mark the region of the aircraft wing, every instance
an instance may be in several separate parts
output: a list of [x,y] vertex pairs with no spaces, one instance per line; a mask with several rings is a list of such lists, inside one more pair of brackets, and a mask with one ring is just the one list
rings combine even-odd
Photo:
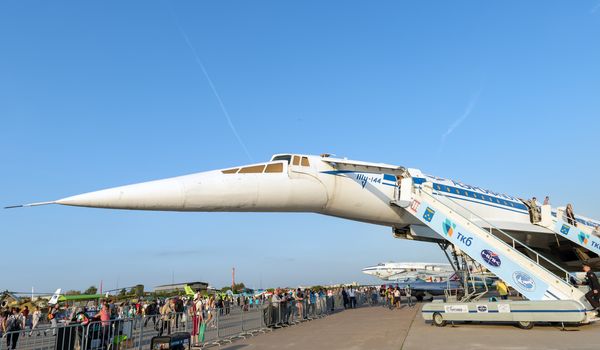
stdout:
[[395,274],[394,274],[386,278],[386,280],[393,281],[397,280],[401,280],[413,278],[417,278],[418,277],[418,273],[416,272],[403,272]]
[[370,173],[385,174],[402,175],[406,173],[406,168],[399,166],[382,163],[375,163],[343,159],[335,158],[324,157],[320,159],[326,163],[338,170],[348,171],[365,172]]

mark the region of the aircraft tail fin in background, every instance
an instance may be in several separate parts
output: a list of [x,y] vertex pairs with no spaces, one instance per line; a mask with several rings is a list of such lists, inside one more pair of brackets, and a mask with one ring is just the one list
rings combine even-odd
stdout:
[[50,305],[54,305],[58,303],[59,298],[61,291],[60,287],[59,289],[57,289],[50,299],[48,303]]

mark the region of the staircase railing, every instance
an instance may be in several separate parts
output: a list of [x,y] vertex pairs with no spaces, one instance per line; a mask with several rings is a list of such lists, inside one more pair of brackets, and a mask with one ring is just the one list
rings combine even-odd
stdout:
[[[480,229],[488,232],[503,244],[511,247],[523,256],[539,265],[543,269],[550,273],[555,275],[565,281],[567,284],[572,285],[571,278],[575,278],[569,272],[547,258],[537,252],[488,221],[445,195],[441,192],[436,192],[437,197],[433,195],[433,190],[431,183],[426,182],[419,187],[415,186],[414,189],[434,201],[439,203],[447,208],[447,209],[472,223]],[[548,269],[543,265],[548,265],[559,272],[559,274]],[[535,257],[534,259],[520,251],[520,248]],[[439,197],[443,198],[451,203],[450,205],[441,201]],[[480,224],[482,223],[488,228],[485,228]],[[431,194],[426,190],[432,191]],[[456,207],[452,209],[451,205]],[[509,243],[505,242],[505,238]]]

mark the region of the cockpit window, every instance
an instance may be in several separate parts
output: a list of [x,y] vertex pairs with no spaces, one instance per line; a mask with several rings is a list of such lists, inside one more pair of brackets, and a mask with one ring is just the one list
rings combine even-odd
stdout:
[[266,166],[265,173],[279,173],[283,172],[283,163],[271,163],[273,164],[269,164]]
[[301,165],[304,166],[308,167],[309,165],[310,167],[309,161],[307,157],[302,157],[301,161]]
[[265,165],[255,165],[257,166],[252,166],[241,168],[238,173],[240,174],[247,173],[262,173],[265,167]]
[[293,160],[292,164],[298,166],[296,165],[300,165],[300,156],[293,156]]
[[274,157],[273,158],[271,161],[287,161],[289,165],[292,157],[291,155],[279,155]]
[[222,173],[225,174],[233,174],[238,173],[236,172],[240,169],[238,168],[234,168],[232,169],[222,170]]

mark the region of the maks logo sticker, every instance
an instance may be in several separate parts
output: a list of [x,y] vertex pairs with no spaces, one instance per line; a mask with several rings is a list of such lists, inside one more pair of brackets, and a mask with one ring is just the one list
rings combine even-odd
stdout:
[[589,234],[585,234],[584,232],[580,231],[578,235],[579,242],[582,244],[587,245],[589,238]]
[[532,277],[525,273],[520,271],[517,271],[513,273],[512,277],[515,283],[516,283],[526,290],[529,291],[534,291],[536,286],[535,283],[534,279]]
[[498,254],[490,250],[481,250],[481,256],[485,262],[491,266],[496,267],[500,267],[501,265],[501,260]]
[[560,230],[560,232],[564,235],[568,235],[570,228],[568,225],[564,224],[563,224]]
[[453,234],[456,227],[456,224],[455,224],[451,221],[449,219],[445,219],[443,223],[442,222],[443,230],[444,234],[450,237],[452,237]]

